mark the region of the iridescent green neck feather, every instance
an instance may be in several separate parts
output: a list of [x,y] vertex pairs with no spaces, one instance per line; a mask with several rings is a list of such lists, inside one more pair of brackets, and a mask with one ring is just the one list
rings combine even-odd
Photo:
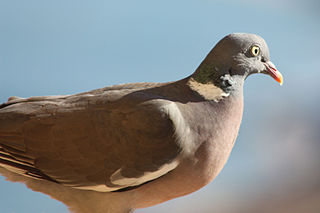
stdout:
[[210,83],[208,82],[213,82],[215,78],[215,74],[216,75],[214,66],[211,64],[206,63],[202,63],[198,68],[194,74],[192,75],[193,79],[200,83],[205,84]]

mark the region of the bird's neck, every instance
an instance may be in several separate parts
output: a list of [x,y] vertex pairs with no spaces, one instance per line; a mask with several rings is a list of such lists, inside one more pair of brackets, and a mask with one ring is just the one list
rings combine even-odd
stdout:
[[207,61],[203,61],[197,69],[189,78],[187,84],[190,88],[190,89],[194,91],[207,100],[213,100],[217,102],[220,100],[225,98],[231,95],[235,95],[242,91],[243,83],[244,80],[242,76],[234,75],[231,76],[228,69],[222,70],[218,70],[220,69],[213,64],[215,63],[208,63]]
[[219,101],[229,96],[231,94],[224,91],[220,88],[216,86],[215,85],[213,82],[202,83],[198,81],[193,77],[190,77],[188,80],[187,84],[190,88],[193,91],[202,97],[207,100],[214,101],[218,102]]
[[203,84],[214,83],[215,79],[219,78],[219,76],[217,74],[217,69],[214,63],[210,63],[205,60],[199,65],[199,66],[196,70],[192,75],[192,78],[199,83]]

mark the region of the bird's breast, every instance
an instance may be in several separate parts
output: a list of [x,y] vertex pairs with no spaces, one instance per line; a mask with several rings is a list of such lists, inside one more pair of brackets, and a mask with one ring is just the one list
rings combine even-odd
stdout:
[[219,105],[219,103],[212,106],[209,105],[203,108],[202,116],[197,117],[203,120],[198,122],[198,126],[194,129],[196,137],[194,143],[198,144],[197,148],[193,156],[193,161],[195,164],[190,166],[197,171],[198,175],[194,178],[198,178],[199,187],[202,187],[212,181],[219,173],[227,161],[235,142],[239,129],[242,117],[243,107],[242,96],[232,99],[232,97]]

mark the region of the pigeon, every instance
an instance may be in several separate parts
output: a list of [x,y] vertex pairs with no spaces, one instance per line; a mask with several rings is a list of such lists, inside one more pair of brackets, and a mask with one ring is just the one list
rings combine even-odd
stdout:
[[72,213],[127,213],[139,208],[146,208],[194,192],[211,182],[219,173],[225,164],[236,140],[243,113],[243,83],[249,75],[256,73],[268,74],[282,85],[283,79],[281,74],[270,60],[268,47],[263,38],[254,34],[240,33],[233,33],[226,36],[217,43],[193,74],[181,80],[165,83],[134,83],[111,86],[74,95],[47,96],[24,98],[12,97],[0,106],[0,173],[10,181],[22,182],[35,191],[42,192],[67,205]]

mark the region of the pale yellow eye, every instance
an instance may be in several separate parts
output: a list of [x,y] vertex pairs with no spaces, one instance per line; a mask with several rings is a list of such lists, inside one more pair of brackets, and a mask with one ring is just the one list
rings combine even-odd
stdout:
[[257,46],[252,46],[251,49],[251,55],[254,56],[258,56],[260,53],[260,48]]

